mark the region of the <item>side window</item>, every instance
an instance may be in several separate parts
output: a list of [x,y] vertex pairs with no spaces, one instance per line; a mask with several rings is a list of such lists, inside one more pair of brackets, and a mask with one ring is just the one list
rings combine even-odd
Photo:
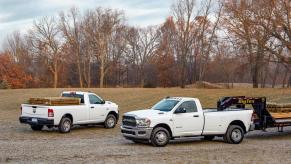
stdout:
[[101,104],[102,102],[103,101],[96,96],[94,95],[89,95],[89,98],[90,104]]
[[195,102],[193,101],[186,101],[188,102],[183,102],[180,106],[179,108],[185,108],[186,109],[186,113],[187,113],[197,112],[197,107]]

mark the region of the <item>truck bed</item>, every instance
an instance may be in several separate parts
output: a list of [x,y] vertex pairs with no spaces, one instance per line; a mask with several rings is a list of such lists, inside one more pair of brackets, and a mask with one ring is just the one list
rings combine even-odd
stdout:
[[[247,109],[233,108],[228,108],[222,111],[218,111],[218,109],[216,108],[204,108],[203,111],[204,113],[215,112],[220,112],[235,111],[240,111],[245,110]],[[249,110],[251,110],[250,108]]]
[[226,109],[222,111],[218,111],[218,110],[214,108],[210,109],[209,108],[203,110],[204,114],[204,119],[205,121],[203,135],[214,135],[221,134],[225,133],[228,126],[231,122],[235,120],[239,120],[245,123],[249,123],[247,124],[245,124],[246,130],[247,132],[249,128],[251,123],[251,118],[253,111],[251,110],[240,109],[236,108],[232,108]]

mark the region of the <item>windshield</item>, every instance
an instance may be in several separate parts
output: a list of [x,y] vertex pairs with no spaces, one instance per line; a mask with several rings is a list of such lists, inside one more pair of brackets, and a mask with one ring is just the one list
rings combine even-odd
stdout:
[[162,100],[152,107],[153,110],[157,110],[167,112],[171,111],[179,101],[175,100],[169,100],[166,99]]

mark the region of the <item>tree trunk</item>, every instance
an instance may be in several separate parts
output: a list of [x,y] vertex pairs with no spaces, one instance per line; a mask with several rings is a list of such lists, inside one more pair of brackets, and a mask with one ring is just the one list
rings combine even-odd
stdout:
[[142,64],[140,67],[140,86],[142,89],[145,85],[144,71],[144,67]]
[[279,62],[277,62],[274,74],[272,82],[272,88],[274,88],[276,84],[277,76],[278,78],[279,66]]
[[104,86],[104,61],[103,56],[101,60],[100,71],[100,88],[103,88]]
[[88,66],[88,71],[87,75],[88,79],[88,88],[92,87],[91,86],[91,64],[89,59]]
[[56,61],[54,64],[54,72],[53,70],[54,78],[54,85],[53,83],[54,88],[57,88],[58,78],[58,67]]
[[[80,88],[83,88],[83,84],[82,77],[81,68],[80,59],[77,59],[77,64],[79,79],[79,84]],[[79,57],[78,56],[78,58],[79,58]]]
[[185,65],[183,60],[182,62],[181,74],[180,77],[181,75],[180,81],[181,79],[180,83],[180,87],[182,88],[185,88]]
[[282,88],[285,88],[285,86],[287,78],[288,72],[288,68],[286,68],[286,70],[284,74],[282,85]]

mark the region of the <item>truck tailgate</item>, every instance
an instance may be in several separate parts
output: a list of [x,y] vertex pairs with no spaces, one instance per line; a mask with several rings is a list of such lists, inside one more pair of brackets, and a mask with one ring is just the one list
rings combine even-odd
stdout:
[[48,117],[48,111],[49,107],[48,106],[34,105],[22,104],[22,116],[29,117],[46,118]]

